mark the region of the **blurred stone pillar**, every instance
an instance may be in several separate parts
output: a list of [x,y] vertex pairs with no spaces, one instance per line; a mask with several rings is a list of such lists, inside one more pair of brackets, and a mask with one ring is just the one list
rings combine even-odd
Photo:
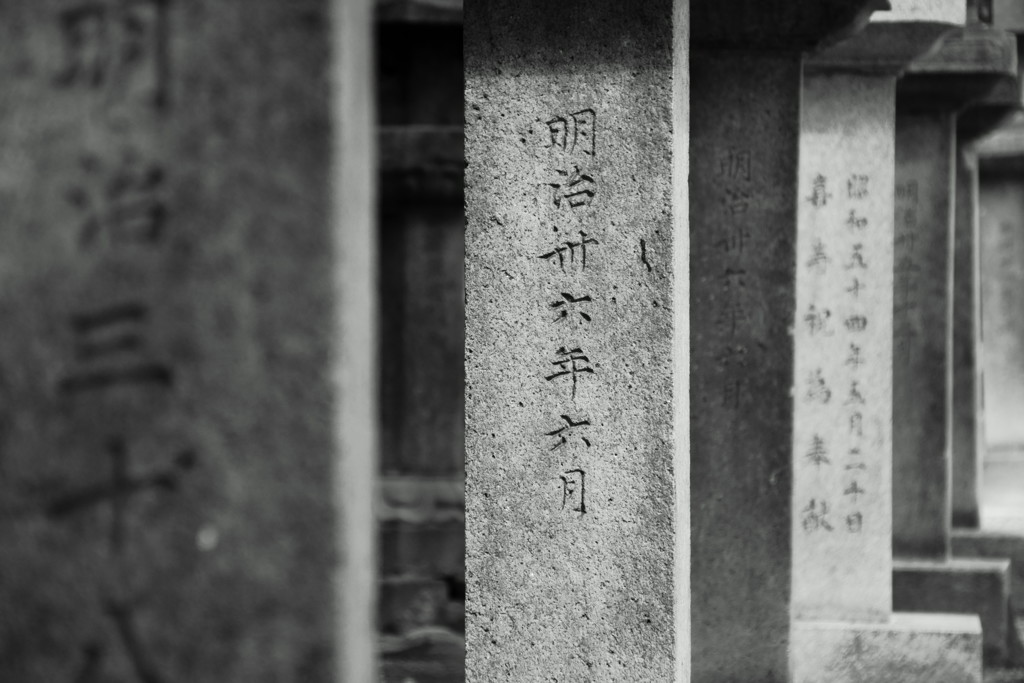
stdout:
[[1019,615],[1024,604],[1024,537],[1020,530],[1024,524],[1024,500],[1021,495],[1021,482],[1024,477],[1023,439],[1014,434],[1020,424],[1019,416],[1024,404],[1024,375],[1021,350],[1024,333],[1020,315],[1021,269],[1024,227],[1024,115],[1018,113],[1005,125],[978,141],[970,151],[975,168],[970,170],[978,200],[974,242],[976,339],[975,356],[977,377],[976,450],[976,478],[967,492],[974,498],[960,498],[977,504],[981,527],[954,529],[952,543],[954,556],[1010,559],[1012,573],[1012,600]]
[[893,406],[894,583],[893,606],[898,610],[981,614],[987,662],[1004,663],[1017,634],[1008,628],[1008,562],[1004,560],[951,559],[952,507],[951,410],[949,400],[953,377],[950,364],[955,201],[956,123],[958,112],[987,96],[1003,80],[1016,78],[1016,42],[1011,34],[975,24],[946,37],[936,51],[913,63],[899,83],[897,97],[896,191]]
[[0,147],[0,203],[4,211],[0,305],[7,327],[0,343],[0,542],[4,549],[0,585],[0,681],[219,682],[231,680],[375,681],[375,522],[371,514],[376,468],[375,184],[371,3],[363,0],[169,2],[162,0],[16,0],[0,5]]
[[[950,286],[952,290],[951,341],[949,428],[948,436],[953,468],[952,519],[954,528],[979,529],[981,522],[980,513],[983,463],[986,450],[984,434],[984,405],[981,388],[983,384],[983,339],[980,313],[981,309],[978,162],[974,144],[1004,124],[1023,107],[1020,79],[1020,61],[1018,57],[1018,74],[1000,79],[993,89],[958,115],[957,125],[955,234]],[[1024,21],[1010,16],[1000,7],[995,7],[994,16],[988,16],[994,28],[1015,33],[1018,56]]]
[[337,681],[375,681],[378,675],[377,650],[377,521],[373,511],[379,473],[379,330],[376,127],[373,12],[376,4],[371,0],[332,0],[333,174],[332,178],[335,266],[333,273],[336,312],[332,380],[339,411],[334,425],[336,450],[333,471],[333,486],[337,517],[336,549],[338,565],[334,576],[336,641],[335,656]]

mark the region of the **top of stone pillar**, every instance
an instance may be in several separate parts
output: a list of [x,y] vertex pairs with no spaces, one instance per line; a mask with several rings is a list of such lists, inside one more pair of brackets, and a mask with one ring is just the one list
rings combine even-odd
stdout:
[[763,50],[802,51],[814,48],[822,43],[835,42],[862,29],[867,23],[873,12],[890,8],[889,0],[716,0],[691,3],[691,41],[697,47]]
[[[1000,169],[1016,172],[1024,169],[1024,92],[1021,82],[1021,66],[1018,62],[1018,75],[1012,84],[1005,81],[976,106],[960,114],[958,122],[958,136],[974,143],[973,148],[987,170]],[[995,28],[1016,34],[1018,61],[1024,37],[1024,3],[1019,0],[980,0],[983,6],[988,5],[985,18]]]
[[891,0],[891,9],[874,13],[868,26],[862,31],[836,44],[827,46],[807,58],[806,67],[812,71],[835,71],[883,75],[899,75],[913,62],[925,58],[941,46],[941,39],[967,25],[978,21],[978,8],[963,0]]
[[899,84],[898,92],[901,105],[958,110],[985,97],[1006,82],[1017,79],[1017,39],[1010,33],[979,24],[974,24],[949,33],[942,37],[935,49],[910,64]]
[[1018,112],[1011,116],[1009,122],[975,143],[973,149],[977,155],[983,168],[989,169],[998,168],[1003,168],[1017,172],[1024,170],[1024,112]]
[[[958,135],[961,142],[969,143],[986,135],[1004,124],[1024,107],[1024,91],[1022,91],[1021,75],[1019,67],[1017,75],[999,78],[995,85],[986,95],[959,114],[957,124]],[[1019,48],[1022,38],[1017,35],[1019,61]]]
[[[809,71],[838,71],[871,74],[900,74],[913,62],[924,57],[937,48],[943,37],[958,29],[950,24],[929,21],[899,22],[877,21],[873,19],[865,30],[843,41],[810,55],[804,63]],[[879,13],[874,16],[880,16],[886,13]]]
[[970,142],[981,138],[1005,123],[1024,107],[1024,93],[1021,82],[1022,77],[1020,59],[1021,48],[1024,41],[1024,4],[1018,0],[1007,1],[995,0],[988,0],[980,5],[984,19],[996,29],[1003,30],[1015,34],[1017,46],[1018,62],[1018,72],[1016,78],[1004,78],[979,102],[959,114],[958,121],[958,134],[962,142]]

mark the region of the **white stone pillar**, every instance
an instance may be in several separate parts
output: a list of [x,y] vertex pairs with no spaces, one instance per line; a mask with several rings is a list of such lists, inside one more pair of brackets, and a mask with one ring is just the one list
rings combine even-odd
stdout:
[[981,628],[977,617],[892,612],[892,360],[896,80],[900,71],[952,27],[939,24],[873,22],[864,33],[812,58],[805,69],[801,135],[794,384],[794,493],[793,554],[794,668],[796,681],[933,680],[977,681],[981,679]]
[[891,371],[892,227],[895,73],[884,76],[815,71],[805,74],[801,137],[800,220],[797,241],[797,293],[794,382],[794,559],[794,611],[798,618],[816,619],[843,616],[852,620],[884,622],[891,610]]

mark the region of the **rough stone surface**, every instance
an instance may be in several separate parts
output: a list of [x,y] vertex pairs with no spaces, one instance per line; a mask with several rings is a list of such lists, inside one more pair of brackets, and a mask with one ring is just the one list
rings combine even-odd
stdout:
[[951,614],[905,614],[895,613],[887,622],[854,624],[839,622],[797,622],[792,635],[795,659],[793,683],[861,683],[867,681],[893,683],[979,683],[982,679],[982,629],[977,617]]
[[466,5],[466,215],[467,681],[517,680],[670,681],[689,659],[687,633],[676,633],[674,606],[685,612],[686,592],[676,595],[676,551],[688,546],[685,526],[676,526],[676,516],[688,510],[686,472],[673,457],[685,449],[685,424],[677,424],[673,406],[689,392],[674,397],[673,382],[682,366],[673,363],[674,322],[685,340],[685,307],[673,295],[675,238],[685,239],[685,153],[673,152],[685,133],[685,46],[673,46],[675,9],[671,0],[592,5],[568,17],[540,1],[503,0]]
[[692,608],[694,681],[787,681],[792,558],[793,336],[795,301],[799,112],[801,73],[800,56],[742,52],[694,51],[691,61],[691,344]]
[[896,185],[893,352],[893,516],[894,555],[898,558],[945,558],[948,554],[948,533],[950,522],[950,461],[946,444],[947,324],[949,304],[948,275],[952,221],[953,142],[954,136],[953,115],[947,112],[906,112],[898,101],[896,124]]
[[954,527],[977,528],[980,522],[980,493],[983,450],[977,425],[981,408],[977,388],[980,384],[981,369],[978,364],[978,350],[981,344],[979,322],[976,313],[979,309],[976,244],[978,229],[978,179],[976,158],[961,145],[956,152],[956,170],[955,225],[952,278],[953,313],[951,318],[952,350],[950,369],[952,376],[950,442],[952,465],[952,523]]
[[981,205],[980,222],[980,268],[982,307],[982,330],[984,349],[984,415],[985,443],[992,449],[1024,447],[1024,357],[1024,317],[1020,313],[1024,304],[1024,186],[1015,174],[987,173],[983,165],[980,190]]
[[26,0],[4,3],[0,13],[0,118],[3,289],[0,304],[7,325],[0,348],[0,390],[3,394],[0,535],[4,561],[0,577],[0,680],[33,683],[45,681],[327,681],[331,677],[333,518],[330,466],[335,436],[331,379],[333,246],[328,214],[328,2],[245,0],[109,3],[107,13],[91,12],[90,3]]
[[984,655],[987,662],[1002,663],[1007,661],[1010,650],[1010,561],[1005,559],[997,560],[959,558],[942,562],[918,561],[895,561],[893,571],[893,610],[905,612],[977,614],[981,620],[983,635]]
[[796,618],[884,622],[891,610],[892,505],[891,478],[893,235],[895,76],[829,75],[805,74],[801,127],[794,382],[793,611]]

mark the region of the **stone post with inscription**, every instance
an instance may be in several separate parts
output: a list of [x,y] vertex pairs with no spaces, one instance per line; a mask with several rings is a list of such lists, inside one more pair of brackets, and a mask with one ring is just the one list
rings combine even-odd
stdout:
[[466,433],[467,681],[689,681],[689,508],[687,400],[687,201],[688,3],[678,0],[554,5],[540,0],[500,0],[465,4],[466,141]]
[[794,381],[793,657],[794,681],[981,681],[981,625],[977,616],[892,612],[892,329],[896,82],[900,71],[956,27],[924,14],[909,21],[873,21],[864,32],[809,59],[805,66],[800,157]]
[[0,204],[3,208],[0,367],[0,605],[0,681],[146,683],[300,680],[315,683],[374,680],[373,500],[375,467],[374,312],[375,307],[370,2],[349,0],[173,2],[164,0],[12,0],[0,4]]
[[793,455],[794,399],[792,394],[795,353],[793,330],[797,317],[798,152],[801,127],[802,51],[857,30],[882,3],[848,2],[826,8],[814,2],[770,3],[752,2],[694,3],[691,66],[691,343],[692,609],[694,681],[789,681],[802,670],[804,652],[790,652],[795,573],[803,569],[794,564],[794,518],[800,514],[792,499],[798,475]]
[[973,613],[981,616],[987,661],[1005,661],[1013,633],[1008,630],[1008,563],[1004,560],[951,560],[951,467],[948,406],[951,297],[949,282],[952,264],[956,135],[956,113],[991,90],[1002,79],[1016,75],[1016,46],[1012,35],[976,24],[945,37],[937,50],[913,63],[900,81],[897,92],[893,355],[893,525],[894,566],[893,605],[895,610]]

